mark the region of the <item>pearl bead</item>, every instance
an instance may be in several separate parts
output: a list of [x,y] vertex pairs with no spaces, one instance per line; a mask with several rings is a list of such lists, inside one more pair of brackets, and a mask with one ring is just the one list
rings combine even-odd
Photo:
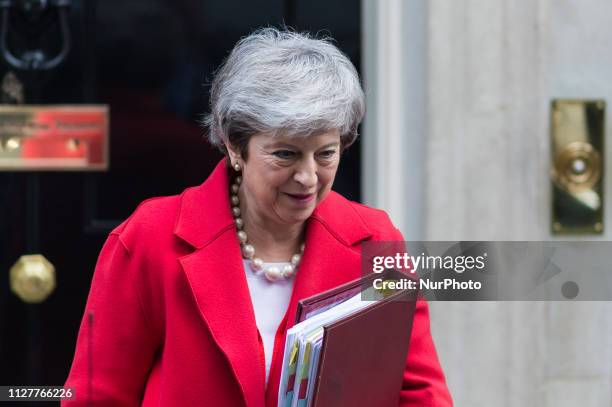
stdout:
[[232,207],[232,212],[234,217],[239,217],[241,213],[240,208],[236,206]]
[[239,239],[240,243],[246,243],[247,241],[247,234],[243,230],[239,230],[237,234]]
[[299,263],[301,259],[301,255],[299,254],[294,254],[291,259],[291,263],[293,266],[297,266]]
[[254,255],[255,251],[254,247],[250,244],[244,244],[242,248],[242,254],[244,258],[251,259]]
[[241,176],[237,176],[235,179],[236,184],[240,185],[242,181],[242,177]]
[[232,194],[231,199],[232,206],[238,206],[239,204],[239,199],[237,195],[233,195]]
[[270,266],[272,267],[267,268],[264,273],[266,278],[270,281],[274,282],[278,280],[282,277],[281,272],[279,268],[275,266]]
[[295,269],[293,265],[288,264],[284,266],[282,271],[282,275],[284,278],[288,278],[292,276],[294,273]]
[[232,193],[237,194],[239,190],[239,185],[237,184],[232,184],[231,188],[232,192]]
[[243,220],[239,217],[237,218],[235,218],[235,222],[238,229],[241,230],[243,228],[244,224]]
[[256,271],[259,271],[263,269],[264,263],[262,259],[258,258],[253,258],[251,263],[251,267]]

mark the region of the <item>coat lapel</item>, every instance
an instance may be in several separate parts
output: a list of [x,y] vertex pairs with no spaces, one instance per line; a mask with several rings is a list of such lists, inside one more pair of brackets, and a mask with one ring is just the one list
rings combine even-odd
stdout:
[[[371,235],[366,229],[355,241],[348,241],[335,233],[337,229],[332,227],[326,218],[322,217],[320,209],[308,220],[306,238],[306,249],[296,279],[287,318],[287,328],[293,326],[297,309],[297,301],[306,298],[360,277],[361,267],[361,262],[359,242]],[[348,215],[340,210],[336,216],[342,217]],[[332,201],[337,197],[331,196]]]
[[181,198],[181,209],[175,228],[175,234],[193,246],[197,250],[179,260],[191,288],[202,318],[220,349],[225,355],[241,389],[246,405],[250,407],[260,407],[264,406],[265,368],[260,353],[260,346],[253,308],[244,272],[240,250],[233,219],[230,211],[228,179],[225,160],[222,160],[205,183],[200,186],[186,190]]
[[196,249],[193,253],[181,258],[180,262],[191,288],[202,318],[220,349],[225,354],[242,392],[246,405],[250,407],[261,407],[265,404],[269,406],[276,405],[280,372],[280,363],[285,331],[294,324],[298,301],[359,277],[361,264],[359,243],[373,235],[350,202],[333,192],[317,207],[307,223],[305,252],[299,268],[288,308],[280,325],[275,346],[275,354],[269,378],[269,386],[265,390],[265,376],[254,312],[246,279],[234,222],[230,211],[228,179],[225,158],[217,166],[205,183],[200,186],[186,190],[181,197],[181,207],[174,233]]
[[264,367],[261,360],[257,327],[242,262],[237,239],[233,229],[228,229],[207,246],[180,260],[193,292],[201,314],[218,346],[225,355],[240,386],[247,406],[264,406]]

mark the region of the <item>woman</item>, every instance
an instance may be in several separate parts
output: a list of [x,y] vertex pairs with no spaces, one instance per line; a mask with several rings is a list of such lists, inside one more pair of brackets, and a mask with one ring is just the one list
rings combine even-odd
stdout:
[[[66,385],[75,389],[76,399],[64,405],[84,405],[89,399],[94,405],[157,406],[276,406],[285,332],[293,325],[298,300],[360,277],[360,243],[367,240],[404,240],[384,212],[351,202],[331,191],[342,151],[354,142],[364,111],[364,97],[354,66],[330,41],[265,28],[240,41],[216,75],[212,87],[210,116],[206,118],[210,140],[227,154],[204,183],[177,196],[151,199],[141,204],[132,216],[110,234],[99,258],[78,339],[75,357]],[[400,405],[447,406],[452,404],[430,335],[427,303],[418,301]]]

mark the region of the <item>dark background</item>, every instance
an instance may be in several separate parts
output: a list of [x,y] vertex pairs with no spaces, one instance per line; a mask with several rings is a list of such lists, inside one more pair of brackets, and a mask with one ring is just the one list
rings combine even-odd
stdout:
[[[172,0],[106,0],[97,2],[84,0],[71,2],[70,19],[73,47],[66,61],[53,71],[38,75],[13,70],[25,87],[25,104],[103,103],[110,105],[110,170],[102,173],[48,172],[0,172],[0,385],[61,385],[67,377],[97,255],[109,231],[129,215],[142,200],[153,196],[178,194],[186,187],[202,183],[222,155],[206,144],[198,120],[208,107],[208,90],[212,74],[237,40],[259,27],[289,25],[300,31],[320,32],[332,36],[358,69],[360,65],[360,3],[353,0],[291,0]],[[22,254],[42,253],[56,268],[57,288],[44,303],[36,305],[25,304],[9,290],[9,270]],[[16,51],[33,46],[42,47],[51,53],[58,48],[58,25],[50,11],[43,20],[30,21],[16,11],[10,15],[9,43]],[[336,190],[351,199],[360,200],[359,142],[344,155],[335,186]],[[0,78],[5,75],[9,68],[2,60],[0,67]]]

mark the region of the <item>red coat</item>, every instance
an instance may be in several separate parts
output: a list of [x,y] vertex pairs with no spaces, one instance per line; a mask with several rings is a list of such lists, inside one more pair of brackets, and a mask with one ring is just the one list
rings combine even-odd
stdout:
[[[404,240],[385,213],[347,200],[333,192],[317,207],[307,224],[306,249],[297,274],[289,306],[276,334],[268,387],[265,386],[265,366],[262,340],[257,329],[229,202],[229,188],[225,165],[223,160],[204,184],[186,190],[179,196],[153,198],[140,205],[133,215],[111,233],[100,254],[79,333],[72,367],[65,385],[74,389],[77,399],[61,404],[67,406],[86,406],[89,395],[94,406],[225,406],[276,407],[286,330],[293,325],[298,300],[360,277],[360,242],[370,239],[383,240]],[[427,303],[418,301],[401,396],[401,406],[448,406],[452,403],[430,334]]]

